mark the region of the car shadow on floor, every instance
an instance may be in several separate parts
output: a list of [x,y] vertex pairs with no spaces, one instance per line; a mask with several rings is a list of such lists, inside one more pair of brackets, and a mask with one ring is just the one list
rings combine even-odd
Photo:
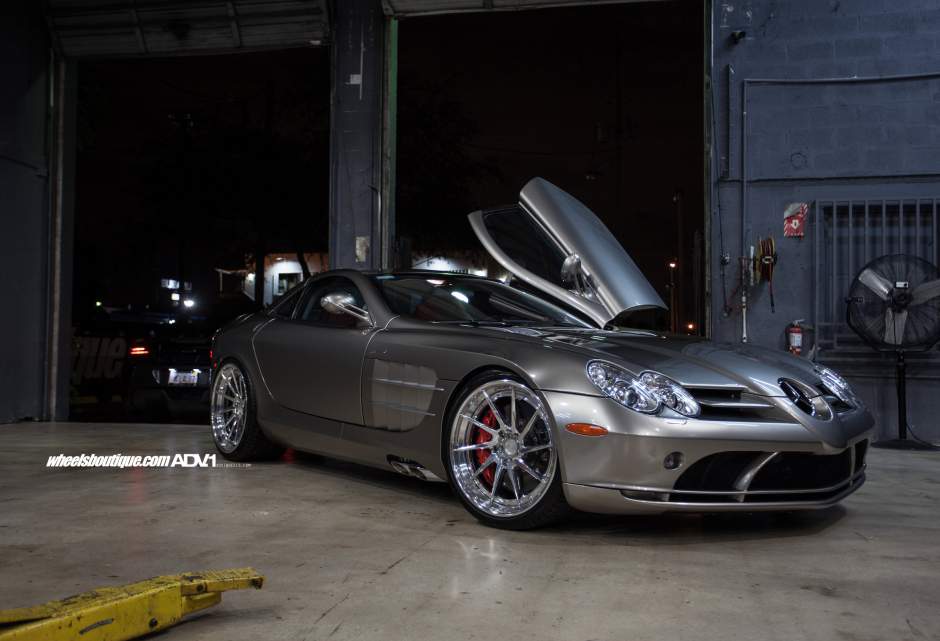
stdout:
[[692,513],[672,513],[616,516],[579,513],[552,528],[557,532],[564,532],[567,537],[589,536],[618,539],[621,544],[630,540],[657,545],[685,545],[689,543],[759,540],[814,536],[822,533],[835,525],[847,515],[847,509],[840,504],[832,507],[820,510],[777,512],[747,512],[698,514]]
[[425,481],[410,477],[388,470],[379,469],[359,464],[288,449],[278,462],[293,465],[299,470],[318,473],[379,488],[406,493],[421,499],[437,502],[457,502],[447,483]]
[[[524,534],[537,537],[546,536],[573,538],[609,539],[621,544],[631,542],[660,545],[683,545],[700,542],[763,540],[817,535],[834,526],[848,514],[844,505],[837,505],[826,509],[782,512],[748,512],[697,514],[670,513],[646,515],[599,515],[576,512],[560,523]],[[460,506],[447,483],[430,483],[391,472],[310,454],[289,450],[280,462],[296,465],[298,470],[309,471],[410,495],[419,501]],[[478,525],[468,512],[466,518],[467,525]]]

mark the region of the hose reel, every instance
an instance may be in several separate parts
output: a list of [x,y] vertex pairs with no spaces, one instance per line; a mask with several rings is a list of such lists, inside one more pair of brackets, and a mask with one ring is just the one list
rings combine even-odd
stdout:
[[763,281],[767,282],[770,300],[771,312],[775,313],[775,308],[773,288],[773,280],[774,272],[778,259],[776,251],[774,238],[772,237],[758,239],[756,247],[756,251],[753,255],[751,269],[752,285],[756,285]]

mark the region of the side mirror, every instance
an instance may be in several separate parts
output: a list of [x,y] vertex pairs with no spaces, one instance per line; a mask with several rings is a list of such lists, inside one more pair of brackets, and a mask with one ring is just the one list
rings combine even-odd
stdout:
[[568,288],[573,290],[578,288],[578,278],[581,272],[581,260],[578,254],[570,254],[565,259],[562,265],[560,274],[562,283]]
[[356,306],[354,297],[350,294],[345,292],[336,292],[324,296],[321,300],[321,307],[331,314],[344,314],[352,316],[361,321],[366,322],[371,322],[369,314],[363,309]]
[[563,285],[571,291],[585,298],[592,300],[595,298],[594,287],[590,278],[584,273],[579,255],[575,254],[570,254],[564,259],[561,269],[561,280]]

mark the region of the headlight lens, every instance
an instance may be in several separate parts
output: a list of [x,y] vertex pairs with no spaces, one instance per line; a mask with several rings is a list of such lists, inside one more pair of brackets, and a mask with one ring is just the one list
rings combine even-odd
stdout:
[[660,408],[660,404],[657,398],[638,381],[624,370],[605,362],[594,361],[588,364],[587,373],[594,385],[607,396],[624,406],[635,411],[651,414],[657,412]]
[[648,371],[642,373],[639,379],[641,384],[653,393],[663,405],[683,415],[691,417],[696,416],[700,413],[700,407],[691,395],[681,385],[659,373]]
[[587,373],[593,384],[605,395],[624,406],[635,411],[648,414],[656,414],[664,405],[685,416],[697,416],[700,410],[698,405],[689,393],[677,383],[659,373],[649,371],[641,373],[637,379],[618,366],[602,361],[591,361],[587,367]]
[[848,404],[853,405],[858,403],[857,398],[846,380],[841,376],[832,370],[822,366],[817,366],[813,369],[822,381],[824,386],[841,401]]

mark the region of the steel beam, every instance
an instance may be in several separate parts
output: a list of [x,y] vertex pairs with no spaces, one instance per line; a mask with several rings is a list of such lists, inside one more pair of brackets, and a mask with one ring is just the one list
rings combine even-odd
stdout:
[[375,269],[388,261],[383,256],[383,235],[387,240],[393,236],[389,218],[383,215],[383,192],[388,193],[387,176],[383,176],[383,143],[385,58],[385,34],[389,24],[378,0],[346,0],[336,4],[333,19],[332,58],[332,95],[330,173],[330,266]]
[[69,402],[72,356],[72,295],[74,240],[74,189],[76,154],[77,80],[77,63],[59,59],[55,65],[54,86],[51,110],[55,124],[50,171],[50,266],[47,324],[47,368],[44,417],[54,420],[66,420],[69,415]]

